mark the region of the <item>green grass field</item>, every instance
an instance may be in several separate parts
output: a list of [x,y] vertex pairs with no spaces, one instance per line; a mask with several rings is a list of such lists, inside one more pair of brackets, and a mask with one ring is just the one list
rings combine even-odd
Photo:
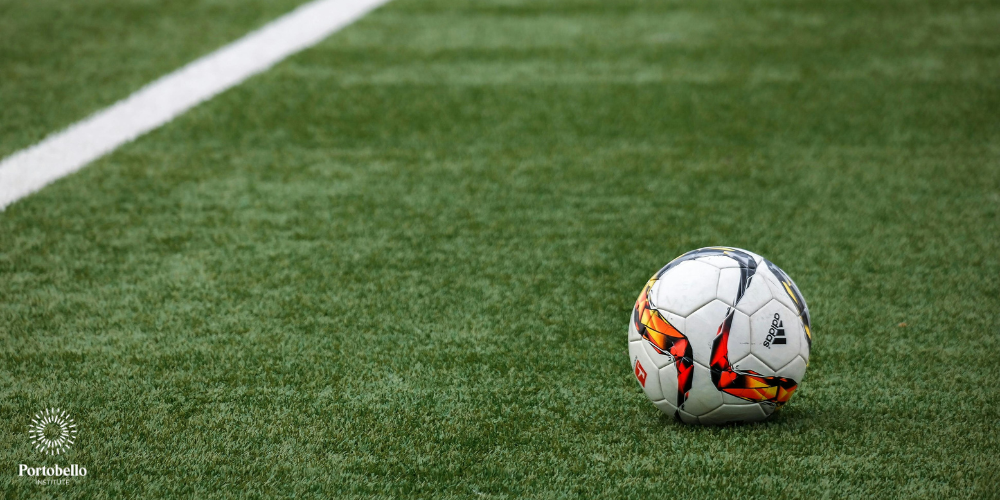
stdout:
[[[0,213],[0,497],[214,497],[631,498],[1000,498],[1000,4],[988,1],[602,0],[521,1],[397,0],[334,36]],[[808,374],[791,403],[766,423],[712,428],[684,426],[657,412],[630,374],[625,332],[634,300],[652,272],[685,250],[719,244],[743,247],[767,256],[796,279],[813,312],[814,341]],[[297,1],[76,2],[0,0],[0,157],[19,150],[292,8]],[[52,405],[71,411],[80,428],[78,444],[58,460],[34,453],[26,431],[33,413]],[[20,464],[84,464],[90,473],[68,485],[40,485],[16,472]]]

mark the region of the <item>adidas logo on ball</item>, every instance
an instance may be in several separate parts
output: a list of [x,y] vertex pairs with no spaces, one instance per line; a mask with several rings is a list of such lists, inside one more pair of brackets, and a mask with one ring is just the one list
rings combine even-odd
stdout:
[[777,345],[786,344],[786,339],[782,321],[778,313],[775,313],[772,323],[765,340],[763,343],[764,346],[769,348],[773,344]]

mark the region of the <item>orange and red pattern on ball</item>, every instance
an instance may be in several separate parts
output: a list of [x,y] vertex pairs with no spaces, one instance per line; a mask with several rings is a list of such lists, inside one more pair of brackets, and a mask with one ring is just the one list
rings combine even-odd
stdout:
[[797,383],[793,380],[788,378],[775,376],[764,376],[752,370],[745,370],[737,371],[731,366],[728,357],[728,341],[735,311],[731,311],[721,326],[714,340],[711,359],[711,371],[714,385],[721,391],[746,400],[758,403],[770,403],[778,407],[786,403],[797,388]]
[[666,320],[662,316],[659,312],[650,306],[649,295],[658,275],[648,281],[636,302],[633,315],[636,330],[659,354],[672,356],[677,370],[678,391],[676,404],[679,408],[686,401],[692,385],[693,365],[693,357],[691,345],[686,337]]

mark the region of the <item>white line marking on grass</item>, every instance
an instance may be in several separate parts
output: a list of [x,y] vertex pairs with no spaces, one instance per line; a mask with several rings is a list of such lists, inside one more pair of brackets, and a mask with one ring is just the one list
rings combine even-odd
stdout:
[[319,42],[389,0],[317,0],[303,5],[240,39],[169,74],[162,77],[115,104],[30,147],[17,152],[0,162],[0,209],[60,178],[72,173],[130,141],[162,125],[195,106],[265,70],[289,56]]

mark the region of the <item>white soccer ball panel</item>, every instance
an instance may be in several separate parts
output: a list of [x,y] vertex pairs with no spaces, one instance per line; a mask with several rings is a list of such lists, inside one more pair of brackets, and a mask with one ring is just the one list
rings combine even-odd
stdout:
[[659,353],[649,342],[644,339],[641,339],[640,344],[645,351],[648,357],[654,365],[654,370],[657,370],[674,362],[673,356]]
[[733,305],[742,279],[742,273],[739,267],[722,269],[721,268],[719,277],[716,298],[731,306]]
[[676,407],[673,403],[676,401],[670,399],[669,397],[665,399],[660,401],[653,402],[654,406],[658,409],[663,413],[670,416],[674,416],[676,412]]
[[728,345],[728,356],[731,363],[735,359],[743,358],[751,352],[751,345],[750,317],[736,309],[733,316]]
[[715,386],[712,381],[709,369],[701,365],[696,363],[693,370],[693,381],[689,396],[683,405],[681,409],[694,416],[701,416],[717,408],[723,404],[721,393]]
[[[799,354],[804,335],[798,316],[778,301],[772,300],[750,318],[751,338],[751,353],[772,368],[776,369],[786,365]],[[798,324],[798,328],[793,327]]]
[[732,364],[735,371],[746,372],[750,371],[755,372],[766,377],[770,377],[777,374],[772,368],[762,361],[758,359],[752,354],[750,354],[735,362],[730,361]]
[[[810,351],[810,346],[809,342],[807,338],[803,338],[803,341],[801,342],[800,351],[799,355],[805,360],[808,365]],[[801,319],[800,322],[801,324]]]
[[632,363],[633,374],[639,384],[642,388],[648,398],[653,401],[657,401],[664,398],[661,389],[660,378],[653,362],[651,361],[642,344],[647,341],[641,340],[629,343],[629,352]]
[[[750,284],[738,304],[736,304],[736,308],[747,315],[751,315],[758,311],[759,309],[772,300],[772,293],[766,282],[762,277],[755,275],[750,279]],[[739,283],[739,269],[728,269],[720,271],[720,283],[718,295],[721,300],[731,304],[735,298],[738,283]],[[724,287],[723,279],[727,280],[728,283]]]
[[729,257],[720,255],[714,256],[699,257],[696,261],[709,264],[720,269],[731,268],[740,266],[739,262]]
[[720,270],[714,266],[696,261],[684,261],[665,273],[654,285],[651,291],[651,306],[663,312],[669,312],[685,317],[707,303],[715,299],[716,295],[719,275]]
[[[695,362],[707,367],[710,363],[712,345],[721,325],[725,320],[730,307],[718,300],[714,300],[687,316],[686,321],[686,330],[683,332],[689,341]],[[746,323],[740,322],[743,334],[749,334],[749,319],[740,313],[740,316],[746,319]],[[736,328],[736,319],[734,318],[734,328]]]
[[685,411],[681,409],[676,411],[676,415],[680,418],[681,421],[687,424],[699,424],[698,417]]
[[779,375],[793,380],[797,383],[801,383],[807,368],[807,364],[801,356],[796,356],[791,362],[778,370],[777,369]]
[[698,417],[700,423],[706,425],[720,425],[728,422],[751,421],[760,421],[765,419],[767,415],[759,404],[747,404],[735,405],[725,404],[705,415]]
[[671,405],[676,406],[678,392],[677,373],[676,362],[660,368],[658,373],[660,384],[664,397]]
[[790,310],[798,312],[799,308],[795,300],[788,292],[784,285],[768,270],[766,282],[771,291],[772,297]]

